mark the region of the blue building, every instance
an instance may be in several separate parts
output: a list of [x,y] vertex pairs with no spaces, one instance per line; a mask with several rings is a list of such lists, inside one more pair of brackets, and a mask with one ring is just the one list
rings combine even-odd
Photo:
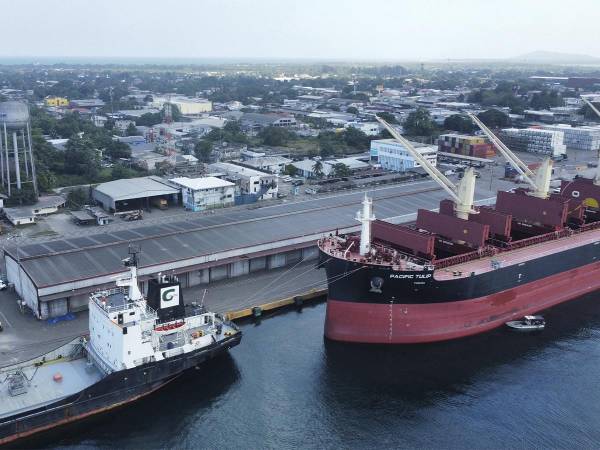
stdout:
[[[377,162],[384,169],[397,172],[403,172],[420,166],[414,159],[402,144],[393,139],[371,140],[370,154],[371,162]],[[418,151],[434,166],[437,164],[437,147],[416,142],[411,142],[414,148]]]

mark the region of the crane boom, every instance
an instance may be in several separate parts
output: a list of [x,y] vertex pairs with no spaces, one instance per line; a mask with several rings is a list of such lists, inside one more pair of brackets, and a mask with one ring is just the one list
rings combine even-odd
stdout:
[[500,139],[496,137],[492,131],[475,115],[471,113],[467,113],[468,115],[483,132],[505,158],[517,171],[525,179],[531,184],[534,182],[531,179],[534,175],[530,168],[519,159]]
[[504,157],[533,189],[531,195],[541,198],[546,198],[548,194],[552,169],[552,159],[546,158],[535,173],[522,161],[498,138],[494,134],[477,116],[471,113],[467,113],[468,115],[485,134]]
[[582,96],[581,98],[595,113],[599,118],[600,116],[600,111],[594,106],[592,102],[591,102],[586,98]]
[[404,146],[409,153],[431,177],[435,181],[453,198],[456,204],[456,216],[463,219],[468,219],[469,214],[477,212],[473,210],[473,203],[475,183],[475,175],[472,168],[468,168],[458,186],[454,185],[447,177],[426,159],[420,152],[415,149],[413,145],[384,120],[377,116],[375,117],[387,131],[391,134],[393,138]]
[[[600,185],[600,153],[599,155],[599,159],[594,180],[594,184],[599,185]],[[600,111],[586,98],[582,96],[581,95],[581,99],[600,117]]]

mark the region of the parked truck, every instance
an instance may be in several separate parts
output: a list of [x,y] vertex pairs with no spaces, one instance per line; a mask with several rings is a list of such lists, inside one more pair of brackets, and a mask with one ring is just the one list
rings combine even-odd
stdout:
[[165,210],[168,209],[168,204],[167,200],[161,197],[156,197],[151,200],[151,204],[155,207],[161,210]]

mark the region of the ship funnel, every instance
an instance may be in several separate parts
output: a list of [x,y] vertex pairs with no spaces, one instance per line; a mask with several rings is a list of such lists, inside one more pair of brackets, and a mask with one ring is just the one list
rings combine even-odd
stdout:
[[372,199],[368,197],[366,192],[362,203],[363,209],[357,212],[356,218],[361,224],[360,249],[360,255],[366,256],[370,253],[371,247],[371,223],[376,219],[372,211]]

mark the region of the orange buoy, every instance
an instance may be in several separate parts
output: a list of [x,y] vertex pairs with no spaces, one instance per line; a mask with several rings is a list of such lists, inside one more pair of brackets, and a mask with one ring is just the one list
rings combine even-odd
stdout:
[[63,377],[61,373],[58,372],[53,375],[53,380],[56,382],[61,382],[63,379]]

